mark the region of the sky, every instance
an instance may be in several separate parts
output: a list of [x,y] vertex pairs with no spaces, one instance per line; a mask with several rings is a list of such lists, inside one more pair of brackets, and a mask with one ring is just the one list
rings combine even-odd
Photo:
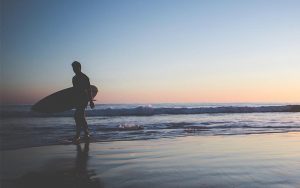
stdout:
[[32,104],[52,93],[72,86],[73,73],[71,63],[75,60],[81,62],[83,72],[89,76],[91,83],[99,88],[99,93],[96,98],[97,103],[142,103],[201,102],[205,103],[252,102],[269,102],[300,103],[300,0],[253,0],[249,1],[229,0],[97,0],[1,0],[1,102],[9,104]]

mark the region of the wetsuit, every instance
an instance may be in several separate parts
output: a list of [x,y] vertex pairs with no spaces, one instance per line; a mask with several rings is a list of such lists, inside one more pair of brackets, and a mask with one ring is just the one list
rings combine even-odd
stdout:
[[73,86],[75,89],[75,109],[74,117],[76,124],[76,137],[80,137],[80,134],[82,128],[86,136],[88,136],[88,127],[87,122],[85,118],[85,108],[87,107],[88,103],[91,99],[91,94],[90,83],[89,79],[85,74],[81,73],[79,73],[74,76],[72,80]]

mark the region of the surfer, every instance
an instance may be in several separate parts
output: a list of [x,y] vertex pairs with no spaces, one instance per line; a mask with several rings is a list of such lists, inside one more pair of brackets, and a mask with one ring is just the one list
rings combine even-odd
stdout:
[[89,101],[89,103],[91,108],[93,109],[94,107],[93,99],[91,93],[91,88],[89,79],[85,74],[81,72],[81,65],[78,61],[74,61],[72,64],[73,72],[74,70],[75,75],[72,80],[73,86],[76,90],[75,109],[74,117],[76,125],[76,135],[74,139],[75,143],[76,142],[80,140],[80,133],[83,128],[85,134],[84,138],[89,138],[90,136],[89,134],[87,122],[85,116],[85,109],[87,106]]

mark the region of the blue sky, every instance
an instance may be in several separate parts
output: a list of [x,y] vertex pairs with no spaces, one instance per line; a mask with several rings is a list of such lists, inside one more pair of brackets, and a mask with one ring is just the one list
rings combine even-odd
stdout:
[[300,102],[299,76],[300,64],[300,1],[295,0],[245,1],[233,1],[225,0],[219,1],[145,0],[101,1],[59,0],[26,0],[22,1],[4,0],[1,4],[1,84],[3,100],[9,103],[31,103],[55,91],[71,86],[72,70],[70,65],[74,59],[82,62],[83,70],[90,78],[91,83],[98,86],[101,92],[97,100],[104,103],[116,103],[139,102],[143,103],[166,102]]

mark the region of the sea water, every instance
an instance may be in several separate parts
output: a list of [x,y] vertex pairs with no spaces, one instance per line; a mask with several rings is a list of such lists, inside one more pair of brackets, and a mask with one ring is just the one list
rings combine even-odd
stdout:
[[[300,113],[293,110],[289,104],[194,104],[154,104],[150,105],[132,104],[97,104],[94,110],[87,109],[87,119],[91,136],[91,142],[103,142],[121,140],[139,140],[182,137],[183,136],[228,135],[263,134],[289,132],[300,132]],[[75,123],[73,118],[74,110],[55,114],[41,114],[31,111],[31,105],[2,105],[0,111],[1,115],[0,126],[0,142],[1,150],[13,149],[38,146],[62,144],[66,144],[63,140],[70,140],[75,134]]]

